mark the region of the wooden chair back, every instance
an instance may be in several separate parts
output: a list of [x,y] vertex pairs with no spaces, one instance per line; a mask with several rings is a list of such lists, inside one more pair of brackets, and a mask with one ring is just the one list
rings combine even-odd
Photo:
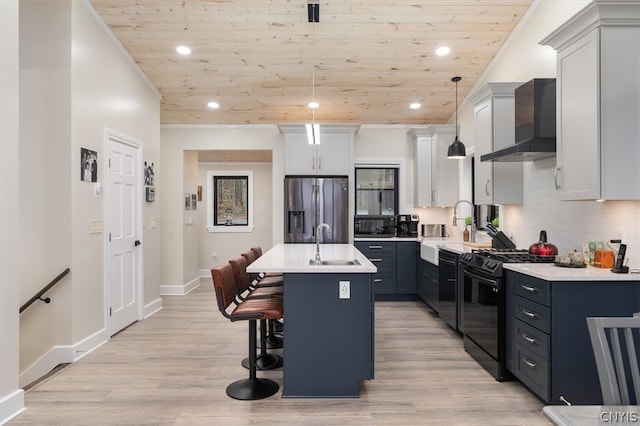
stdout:
[[[640,400],[640,370],[635,346],[640,342],[640,315],[635,313],[633,317],[598,317],[586,318],[595,358],[603,397],[604,405],[636,405]],[[629,380],[634,394],[630,394]]]

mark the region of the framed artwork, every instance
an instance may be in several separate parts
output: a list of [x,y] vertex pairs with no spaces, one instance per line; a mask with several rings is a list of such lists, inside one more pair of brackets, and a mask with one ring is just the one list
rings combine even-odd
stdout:
[[248,208],[249,204],[248,191],[248,176],[214,176],[213,180],[214,190],[214,226],[248,226]]
[[97,182],[98,169],[97,156],[97,152],[95,151],[84,148],[81,148],[81,153],[80,176],[81,180],[87,182]]
[[198,186],[197,189],[197,201],[202,201],[202,186]]
[[234,170],[220,171],[208,170],[207,175],[207,191],[206,198],[207,220],[207,228],[209,232],[253,232],[253,171],[239,171]]
[[191,194],[191,210],[196,210],[197,208],[196,194]]
[[154,186],[155,182],[154,162],[149,163],[145,161],[144,164],[144,181],[146,186]]
[[191,210],[191,197],[189,193],[185,193],[184,200],[185,211],[186,210]]

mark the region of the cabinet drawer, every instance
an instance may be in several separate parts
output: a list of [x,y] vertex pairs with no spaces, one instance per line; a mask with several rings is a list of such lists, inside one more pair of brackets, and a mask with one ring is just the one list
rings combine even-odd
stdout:
[[528,324],[550,335],[550,308],[541,305],[519,296],[515,296],[516,307],[515,305],[515,317]]
[[519,320],[514,320],[515,326],[515,342],[533,352],[546,360],[550,360],[550,345],[549,343],[550,339],[549,335]]
[[376,253],[385,252],[389,252],[396,253],[396,243],[392,241],[358,241],[354,244],[358,250],[362,252],[365,256],[370,257],[370,254],[375,256]]
[[536,394],[545,401],[549,401],[549,362],[516,342],[515,347],[516,356],[514,373],[518,379],[528,387]]
[[396,270],[396,254],[387,252],[379,252],[366,256],[377,268],[377,273],[391,273],[395,274]]
[[524,274],[514,273],[513,275],[509,275],[508,279],[514,278],[514,283],[515,293],[523,297],[546,306],[551,306],[550,286],[549,282],[525,275]]
[[395,274],[391,273],[377,273],[372,276],[374,293],[379,294],[396,294],[396,278]]

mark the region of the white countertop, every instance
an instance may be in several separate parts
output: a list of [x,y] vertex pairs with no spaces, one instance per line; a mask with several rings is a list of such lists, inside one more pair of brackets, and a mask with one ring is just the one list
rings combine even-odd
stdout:
[[354,237],[354,241],[393,241],[395,242],[400,241],[419,242],[422,240],[421,237],[398,237],[395,236],[391,237]]
[[376,273],[377,267],[372,263],[358,250],[352,244],[320,244],[320,254],[321,260],[357,260],[360,265],[310,265],[310,260],[315,258],[315,244],[278,244],[257,259],[247,267],[247,271],[253,273],[263,272],[290,273]]
[[585,268],[578,268],[558,267],[551,263],[503,263],[503,269],[505,269],[521,273],[548,281],[640,281],[640,274],[621,274],[613,273],[608,269],[589,266]]

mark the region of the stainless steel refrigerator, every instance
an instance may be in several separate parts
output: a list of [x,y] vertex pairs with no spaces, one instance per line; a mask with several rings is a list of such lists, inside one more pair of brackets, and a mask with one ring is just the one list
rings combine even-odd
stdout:
[[328,224],[332,228],[330,233],[323,226],[320,236],[320,243],[348,243],[348,177],[285,177],[284,196],[284,243],[314,243],[317,226],[322,223]]

